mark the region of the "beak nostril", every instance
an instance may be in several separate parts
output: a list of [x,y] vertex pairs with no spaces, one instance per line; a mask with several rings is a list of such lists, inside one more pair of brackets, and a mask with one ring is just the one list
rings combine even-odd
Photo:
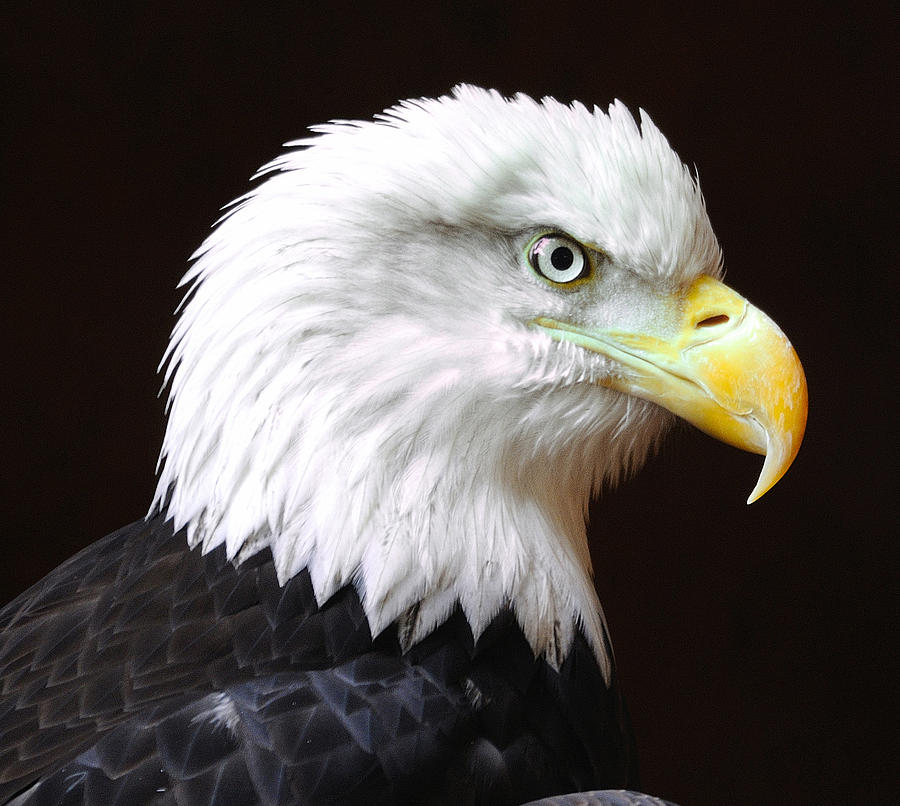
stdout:
[[719,314],[708,317],[700,321],[696,325],[697,328],[714,326],[727,323],[729,320],[729,316],[724,314]]

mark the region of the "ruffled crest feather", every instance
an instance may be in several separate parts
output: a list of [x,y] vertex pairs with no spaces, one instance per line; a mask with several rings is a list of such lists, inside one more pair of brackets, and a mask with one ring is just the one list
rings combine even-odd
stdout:
[[511,604],[534,650],[557,663],[566,655],[574,629],[583,629],[608,675],[610,667],[603,617],[593,587],[583,520],[591,495],[641,463],[671,418],[659,408],[597,386],[612,369],[607,359],[551,340],[527,325],[532,318],[566,305],[565,295],[553,295],[523,267],[523,243],[537,230],[556,227],[602,250],[628,276],[683,285],[702,272],[716,274],[721,260],[697,184],[644,113],[639,126],[618,101],[607,112],[460,86],[450,98],[404,102],[370,122],[332,122],[259,171],[264,182],[232,205],[196,256],[184,280],[189,289],[165,359],[170,408],[154,508],[162,508],[205,551],[222,543],[236,562],[269,545],[282,582],[307,566],[320,602],[348,583],[358,587],[374,634],[398,620],[408,646],[429,632],[459,604],[478,636],[501,607]]

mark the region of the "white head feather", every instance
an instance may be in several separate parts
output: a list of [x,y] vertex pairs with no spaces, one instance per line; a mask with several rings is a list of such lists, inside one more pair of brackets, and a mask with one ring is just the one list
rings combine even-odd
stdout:
[[235,204],[200,250],[184,282],[191,286],[167,354],[170,407],[155,501],[205,551],[223,543],[237,562],[269,545],[281,582],[307,567],[320,603],[348,582],[357,586],[374,635],[398,619],[407,645],[423,637],[460,605],[477,637],[503,605],[511,604],[533,649],[556,665],[566,655],[575,628],[583,629],[606,673],[610,663],[602,614],[593,586],[584,522],[588,502],[600,485],[639,465],[671,419],[661,408],[595,385],[615,368],[607,358],[558,342],[527,326],[532,318],[571,310],[573,297],[541,283],[526,266],[525,246],[537,231],[562,230],[606,253],[604,316],[633,318],[628,290],[638,284],[670,287],[719,270],[720,255],[697,184],[650,120],[642,113],[641,129],[618,101],[604,112],[460,86],[451,97],[402,103],[372,122],[334,122],[260,171],[267,179]]

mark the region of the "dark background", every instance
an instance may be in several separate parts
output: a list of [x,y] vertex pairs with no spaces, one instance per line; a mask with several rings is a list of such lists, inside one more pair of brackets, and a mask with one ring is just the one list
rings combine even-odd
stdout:
[[309,125],[335,117],[368,117],[400,98],[444,93],[458,80],[604,106],[614,97],[647,109],[687,163],[698,166],[713,222],[726,254],[728,281],[782,324],[804,362],[810,386],[810,416],[806,442],[788,476],[758,504],[744,506],[762,462],[684,428],[636,479],[599,501],[592,514],[597,576],[641,750],[644,789],[691,806],[774,803],[829,804],[898,802],[896,621],[898,581],[896,480],[896,204],[891,159],[897,148],[896,24],[885,14],[830,5],[742,9],[646,4],[498,2],[472,6],[269,3],[245,6],[205,1],[188,3],[33,4],[3,20],[2,186],[3,266],[3,533],[6,551],[0,575],[3,599],[10,598],[88,542],[145,513],[154,485],[154,468],[164,423],[156,371],[180,296],[174,287],[223,204],[243,192],[253,171]]

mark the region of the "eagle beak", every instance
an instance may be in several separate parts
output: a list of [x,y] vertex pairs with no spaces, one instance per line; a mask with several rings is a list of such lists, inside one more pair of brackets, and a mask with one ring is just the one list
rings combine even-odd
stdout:
[[771,319],[730,288],[708,276],[700,276],[684,294],[667,299],[653,320],[652,332],[627,332],[611,329],[596,330],[540,316],[532,323],[555,339],[570,342],[612,358],[622,366],[622,373],[602,382],[610,388],[657,403],[712,436],[741,449],[765,455],[764,467],[747,503],[757,500],[784,475],[800,448],[807,417],[807,386],[802,366],[788,339]]

